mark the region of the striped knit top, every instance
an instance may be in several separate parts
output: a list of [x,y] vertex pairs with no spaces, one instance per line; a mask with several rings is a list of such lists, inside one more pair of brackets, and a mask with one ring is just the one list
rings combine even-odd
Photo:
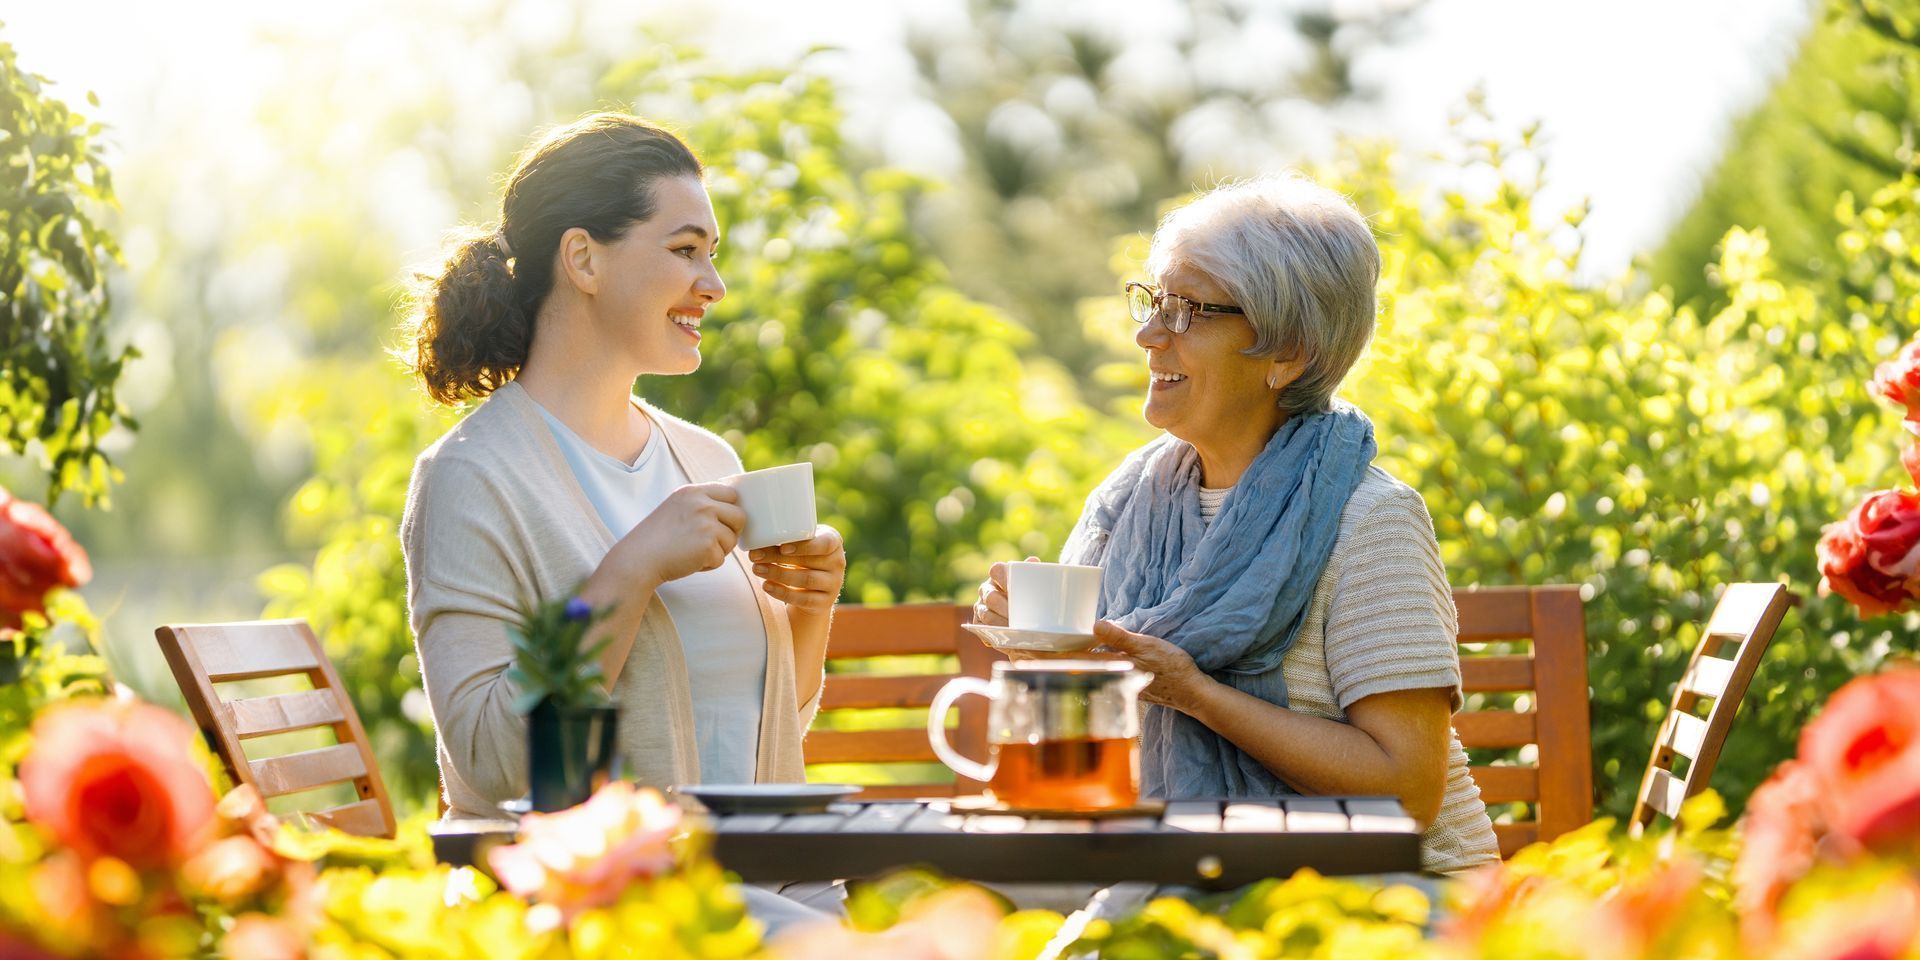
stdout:
[[[1405,689],[1450,688],[1454,710],[1462,705],[1457,645],[1457,616],[1428,513],[1420,494],[1376,466],[1371,468],[1346,505],[1334,549],[1318,583],[1296,642],[1284,660],[1290,710],[1347,723],[1346,707],[1368,695]],[[1468,759],[1456,735],[1450,739],[1447,778],[1441,810],[1422,837],[1423,868],[1449,874],[1498,859],[1497,843],[1478,790],[1468,770]],[[1212,521],[1231,488],[1200,490],[1202,519]]]

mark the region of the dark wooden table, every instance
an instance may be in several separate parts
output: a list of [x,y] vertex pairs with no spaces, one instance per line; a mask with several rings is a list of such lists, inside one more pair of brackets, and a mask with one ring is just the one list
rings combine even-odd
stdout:
[[[1268,877],[1285,877],[1305,866],[1327,875],[1371,874],[1419,870],[1419,833],[1395,799],[1314,797],[1259,801],[1180,801],[1168,803],[1161,815],[1089,819],[1042,818],[960,808],[945,800],[833,804],[824,814],[750,814],[714,817],[716,859],[748,882],[778,882],[872,877],[903,867],[924,865],[951,876],[984,881],[1052,883],[1145,881],[1227,889]],[[478,847],[510,837],[511,825],[435,826],[435,850],[443,862],[470,863]]]

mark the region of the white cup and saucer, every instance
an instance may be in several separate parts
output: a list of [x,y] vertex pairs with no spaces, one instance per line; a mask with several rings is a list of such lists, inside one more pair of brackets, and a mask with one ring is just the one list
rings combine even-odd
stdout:
[[1007,626],[969,623],[963,626],[991,646],[1005,650],[1053,653],[1084,651],[1097,644],[1093,631],[1100,594],[1102,571],[1101,567],[1019,560],[1008,564],[1007,587],[1009,609]]

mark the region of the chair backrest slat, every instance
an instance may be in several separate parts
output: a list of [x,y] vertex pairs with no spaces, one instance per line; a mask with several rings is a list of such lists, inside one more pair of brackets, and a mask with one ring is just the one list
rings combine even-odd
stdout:
[[304,812],[306,819],[315,825],[337,829],[347,833],[365,836],[375,836],[387,829],[379,801],[368,799],[324,810]]
[[836,659],[848,659],[903,655],[953,655],[958,644],[957,627],[970,613],[970,608],[947,604],[915,604],[886,607],[847,606],[836,609],[828,655]]
[[332,746],[248,762],[252,776],[263,797],[274,797],[303,791],[365,776],[367,768],[354,744],[337,744]]
[[1683,681],[1683,686],[1686,691],[1705,698],[1719,698],[1726,692],[1735,667],[1734,662],[1710,656],[1698,656],[1691,663]]
[[201,665],[209,681],[217,683],[299,673],[318,668],[320,656],[305,640],[294,620],[261,622],[258,630],[236,630],[232,624],[193,625],[181,628],[190,637]]
[[[213,624],[160,626],[155,635],[198,726],[236,783],[254,785],[264,797],[279,797],[337,783],[349,784],[357,799],[319,818],[350,832],[391,838],[396,830],[391,804],[361,721],[320,642],[303,619]],[[334,736],[334,745],[292,754],[257,759],[249,757],[241,741],[308,729],[326,729]],[[215,684],[286,676],[303,678],[312,689],[254,697],[224,697]]]
[[1529,655],[1490,655],[1462,659],[1461,664],[1463,684],[1467,689],[1483,692],[1517,692],[1534,690],[1536,682],[1533,657]]
[[1535,744],[1538,738],[1537,714],[1531,712],[1495,711],[1462,712],[1454,717],[1454,726],[1463,743],[1485,748],[1515,748]]
[[1674,713],[1670,732],[1666,738],[1666,743],[1673,752],[1690,760],[1697,759],[1708,734],[1708,726],[1707,722],[1691,714],[1683,713]]
[[873,676],[845,675],[834,677],[823,692],[821,706],[823,710],[858,708],[923,708],[929,706],[940,688],[958,674],[939,674],[923,676]]
[[237,737],[244,739],[339,723],[345,719],[344,712],[331,690],[317,689],[277,695],[223,702],[219,706],[226,713],[227,724]]
[[[1661,815],[1675,817],[1684,802],[1706,789],[1746,691],[1786,613],[1797,600],[1784,585],[1775,583],[1737,583],[1728,585],[1712,611],[1656,737],[1629,822],[1629,833],[1637,837]],[[1704,719],[1696,715],[1703,701],[1712,700]],[[1684,775],[1673,772],[1680,758],[1688,760]]]
[[1530,653],[1499,652],[1480,655],[1463,649],[1461,660],[1463,690],[1469,694],[1531,694],[1527,709],[1496,708],[1465,711],[1454,716],[1454,728],[1463,746],[1475,750],[1511,750],[1531,746],[1538,752],[1533,764],[1480,764],[1470,769],[1487,804],[1529,803],[1533,820],[1494,824],[1503,857],[1536,840],[1548,840],[1590,821],[1593,807],[1584,618],[1578,586],[1553,586],[1455,590],[1462,644],[1529,642]]
[[1480,791],[1482,800],[1489,804],[1523,802],[1532,802],[1539,797],[1538,769],[1533,767],[1513,766],[1472,766],[1470,771]]

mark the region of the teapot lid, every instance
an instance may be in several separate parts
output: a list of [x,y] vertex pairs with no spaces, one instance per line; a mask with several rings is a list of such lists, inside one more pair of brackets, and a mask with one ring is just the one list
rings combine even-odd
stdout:
[[1128,676],[1142,673],[1129,660],[1089,660],[1000,661],[993,664],[992,672],[995,679],[1004,678],[1027,686],[1053,688],[1080,687],[1096,687]]

